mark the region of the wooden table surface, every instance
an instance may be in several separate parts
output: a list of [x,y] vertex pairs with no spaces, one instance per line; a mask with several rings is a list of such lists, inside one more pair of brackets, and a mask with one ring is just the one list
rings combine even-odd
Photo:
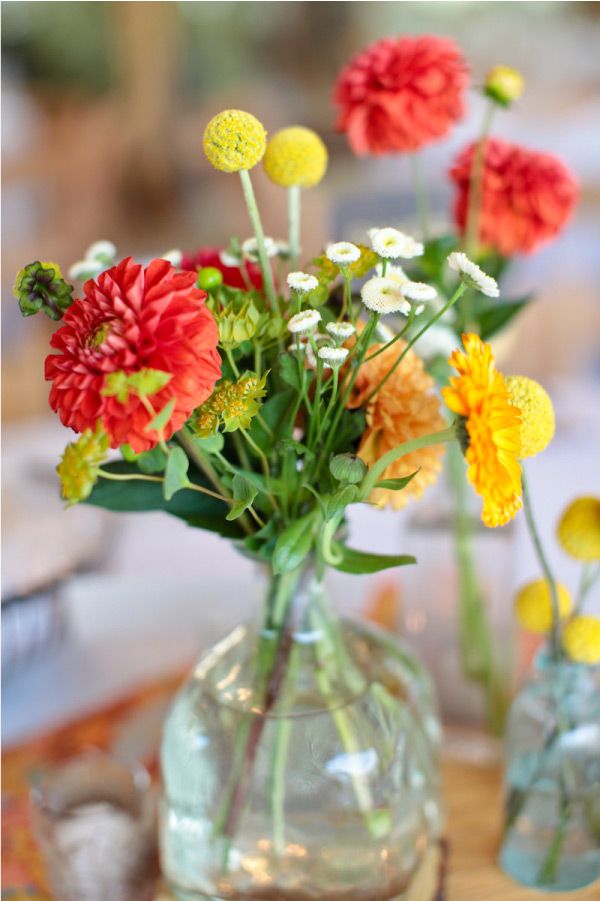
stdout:
[[584,890],[550,895],[517,885],[497,867],[496,858],[501,832],[502,804],[500,767],[496,765],[481,765],[447,760],[444,767],[446,806],[450,847],[447,884],[447,901],[531,901],[551,897],[567,901],[600,901],[600,881]]

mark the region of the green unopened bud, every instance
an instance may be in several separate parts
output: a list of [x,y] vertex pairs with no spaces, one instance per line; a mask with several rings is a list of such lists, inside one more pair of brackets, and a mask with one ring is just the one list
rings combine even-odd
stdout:
[[17,276],[14,288],[14,293],[18,300],[20,309],[23,316],[30,316],[42,310],[52,320],[59,320],[73,301],[72,295],[73,289],[63,278],[59,267],[54,262],[46,262],[34,261],[20,270]]
[[512,68],[502,65],[498,65],[491,69],[486,78],[484,86],[484,93],[500,105],[507,107],[520,98],[524,90],[525,83],[523,77],[520,72]]
[[199,270],[197,280],[197,288],[208,291],[220,286],[223,282],[223,276],[221,271],[215,267],[208,266]]
[[232,350],[244,342],[252,339],[255,335],[260,317],[259,310],[250,302],[244,304],[240,309],[236,310],[233,301],[220,314],[218,318],[219,338],[221,346],[226,350]]
[[336,480],[356,484],[362,480],[367,472],[367,466],[357,455],[347,453],[335,456],[330,462],[330,472]]

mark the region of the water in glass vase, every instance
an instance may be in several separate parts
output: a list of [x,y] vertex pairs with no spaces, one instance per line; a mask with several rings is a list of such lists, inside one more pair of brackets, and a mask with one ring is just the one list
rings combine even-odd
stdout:
[[[400,898],[408,889],[428,848],[439,838],[441,820],[438,761],[439,726],[428,677],[408,651],[388,635],[355,623],[339,622],[330,612],[322,588],[309,571],[275,578],[261,624],[239,627],[204,656],[175,701],[165,728],[162,751],[163,795],[161,818],[162,869],[175,896],[186,901],[197,899],[371,901]],[[286,609],[279,621],[277,609]]]
[[590,668],[563,661],[554,664],[545,652],[538,662],[536,679],[525,686],[513,703],[508,720],[506,786],[506,824],[500,859],[501,867],[517,881],[545,892],[571,891],[591,884],[600,877],[600,693],[597,674]]

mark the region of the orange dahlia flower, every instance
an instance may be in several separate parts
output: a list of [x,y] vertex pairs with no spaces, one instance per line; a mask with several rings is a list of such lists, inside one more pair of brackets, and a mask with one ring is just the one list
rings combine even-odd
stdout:
[[417,37],[387,38],[375,44],[353,58],[340,74],[334,89],[333,102],[340,110],[335,128],[346,133],[351,149],[359,155],[411,152],[446,135],[453,123],[464,115],[463,97],[468,81],[468,67],[458,47],[449,39],[426,35]]
[[115,372],[134,373],[144,369],[158,370],[170,374],[168,383],[148,399],[157,413],[173,400],[174,406],[163,433],[166,440],[182,426],[194,409],[209,397],[221,373],[221,361],[217,350],[218,330],[211,313],[204,305],[206,293],[195,288],[196,273],[178,272],[165,260],[156,259],[145,269],[128,258],[82,286],[85,296],[71,305],[49,343],[57,352],[46,357],[45,376],[51,382],[50,405],[65,425],[77,432],[94,429],[100,420],[113,448],[128,442],[136,453],[147,450],[157,443],[157,433],[145,429],[153,417],[140,397],[131,392],[126,400],[103,394],[107,376]]
[[[565,165],[553,155],[534,151],[496,138],[486,140],[482,184],[479,240],[505,256],[533,251],[541,244],[557,236],[568,220],[573,210],[578,194],[577,182]],[[454,211],[455,221],[462,232],[466,227],[470,179],[475,145],[471,144],[459,155],[450,171],[450,176],[457,189]]]
[[519,409],[511,404],[509,392],[503,376],[496,368],[490,345],[483,342],[476,334],[463,334],[462,339],[465,352],[456,349],[448,361],[457,371],[459,375],[451,377],[449,386],[441,390],[447,406],[463,420],[465,427],[465,457],[468,464],[468,477],[476,492],[483,498],[482,521],[486,526],[493,527],[506,524],[521,509],[521,471],[519,461],[521,450],[520,438],[522,417]]
[[[366,426],[357,454],[369,467],[391,449],[414,438],[441,430],[446,424],[440,410],[440,403],[434,391],[435,383],[426,371],[423,362],[413,351],[409,351],[387,381],[369,402],[369,396],[387,373],[405,345],[402,340],[361,366],[348,403],[348,408],[366,407]],[[374,489],[369,501],[381,507],[390,505],[399,510],[412,498],[420,498],[427,486],[435,482],[440,471],[443,448],[438,445],[413,452],[396,461],[385,470],[382,478],[400,478],[420,470],[404,490]],[[382,346],[374,344],[370,349],[371,354]]]

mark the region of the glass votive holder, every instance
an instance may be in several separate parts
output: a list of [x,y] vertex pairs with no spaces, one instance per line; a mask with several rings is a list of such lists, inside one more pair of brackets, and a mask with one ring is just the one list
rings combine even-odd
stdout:
[[138,763],[129,764],[98,752],[93,752],[37,773],[32,781],[31,794],[35,832],[44,858],[54,898],[64,901],[149,901],[153,898],[158,876],[155,799],[148,771]]

